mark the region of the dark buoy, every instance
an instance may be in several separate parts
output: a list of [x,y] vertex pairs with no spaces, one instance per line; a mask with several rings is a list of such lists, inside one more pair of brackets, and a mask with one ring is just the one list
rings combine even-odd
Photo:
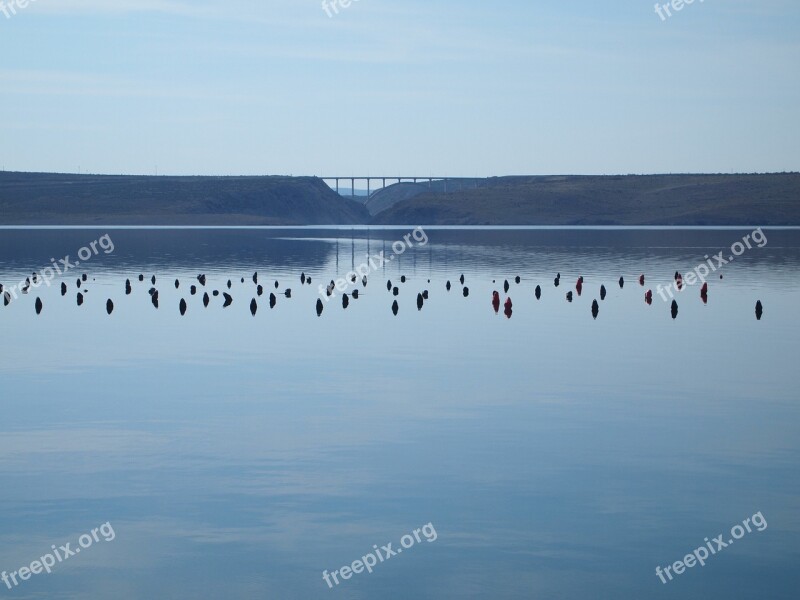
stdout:
[[230,289],[231,289],[232,285],[232,283],[230,279],[227,282],[227,288]]
[[79,277],[76,281],[76,287],[80,289],[82,285],[81,279]]
[[[61,284],[61,294],[62,296],[66,295],[67,291],[67,287],[65,283],[63,281]],[[126,289],[126,294],[130,294],[130,282],[128,281]],[[0,291],[2,291],[1,288]]]
[[203,300],[204,307],[208,307],[209,301],[210,303],[210,298],[207,292],[205,292],[204,291]]
[[311,282],[312,280],[310,276],[309,275],[306,279],[306,283],[309,285],[311,285]]
[[[154,286],[156,282],[156,278],[154,274],[151,278],[151,282]],[[85,282],[85,279],[84,280]]]
[[465,276],[464,278],[463,272],[460,277],[460,283],[463,285],[465,281]]
[[82,293],[78,292],[76,298],[77,302],[77,306],[82,306],[83,302],[84,302],[84,298]]
[[178,279],[176,277],[175,284],[175,288],[178,289],[179,289],[180,284]]
[[397,300],[394,300],[392,306],[392,311],[395,316],[397,315],[399,308],[399,306]]
[[345,292],[342,297],[342,305],[343,309],[347,309],[349,305],[349,298],[347,294]]
[[197,278],[199,283],[204,287],[206,284],[206,275],[202,274],[199,274]]
[[269,301],[270,309],[274,308],[277,302],[277,298],[274,293],[270,293]]
[[557,276],[554,280],[554,285],[555,287],[559,287],[560,283],[560,276]]
[[182,316],[185,315],[187,309],[187,305],[186,300],[182,298],[180,301],[179,306],[180,313]]
[[598,300],[594,299],[591,307],[593,318],[596,319],[599,313],[599,307]]
[[358,299],[359,297],[359,290],[355,289],[357,290],[353,290],[352,295],[353,299]]
[[503,286],[504,292],[507,293],[510,287],[508,280],[505,280]]
[[538,301],[541,297],[541,293],[542,293],[540,285],[537,285],[535,289],[535,296]]
[[108,314],[111,315],[113,311],[114,307],[113,301],[110,299],[108,299],[106,305],[106,309]]
[[35,308],[37,316],[41,313],[43,306],[41,299],[38,296],[35,303]]
[[368,280],[366,275],[365,274],[362,278],[362,286],[365,287],[367,286]]
[[324,306],[322,301],[321,299],[317,299],[316,306],[316,311],[318,318],[322,314]]
[[465,297],[465,298],[469,296],[469,288],[465,286],[463,289],[463,297]]
[[573,295],[572,291],[568,291],[566,295],[566,298],[568,302],[572,302],[573,300]]
[[9,292],[5,291],[4,293],[3,291],[3,296],[4,306],[8,306],[11,300],[11,296]]
[[421,293],[418,293],[417,298],[417,304],[418,310],[421,310],[422,306],[423,308],[424,300]]
[[673,319],[676,319],[678,314],[678,305],[675,299],[672,301],[671,310],[671,314]]
[[391,280],[388,280],[387,283],[387,291],[391,291],[393,286],[392,285]]
[[301,285],[305,284],[306,278],[305,273],[303,272],[300,277]]
[[88,277],[86,273],[83,273],[81,277],[83,282],[86,282],[88,279]]
[[252,279],[254,283],[254,284],[258,285],[258,275],[257,271],[255,272],[254,273]]
[[393,296],[395,296],[395,297],[399,295],[399,289],[396,285],[392,290]]
[[763,307],[762,303],[759,299],[756,304],[755,310],[756,318],[760,321],[762,317],[763,313]]
[[279,282],[276,280],[274,283],[274,288],[277,289],[279,288]]
[[404,275],[402,276],[401,277],[401,283],[405,283],[406,281],[406,276]]
[[157,292],[156,288],[152,287],[148,290],[148,292],[151,297]]
[[226,293],[223,293],[224,302],[223,304],[223,308],[227,308],[228,307],[232,304],[233,300],[232,296]]
[[606,289],[604,285],[601,285],[600,292],[600,300],[603,301],[604,301],[607,294],[607,293]]
[[428,290],[423,290],[422,294],[423,298],[423,299],[427,301],[429,298],[429,294]]
[[143,274],[140,274],[138,278],[140,282],[144,281],[144,277]]
[[217,290],[213,290],[212,295],[212,296],[217,297],[219,296],[219,291]]
[[624,277],[621,276],[619,279],[619,286],[621,289],[624,288]]
[[258,306],[255,298],[254,297],[251,301],[250,306],[250,311],[253,317],[254,315],[255,317],[258,307]]
[[159,297],[157,289],[152,295],[151,297],[151,301],[154,307],[158,309],[159,303]]
[[257,294],[260,298],[263,294],[263,289],[262,285],[259,284],[257,287]]
[[292,290],[290,289],[286,289],[284,293],[285,297],[287,298],[291,298],[292,296]]
[[451,289],[451,284],[449,280],[446,283],[446,287],[447,291],[450,291]]
[[516,284],[520,284],[521,280],[521,278],[520,276],[516,276],[515,278],[515,282]]
[[194,296],[197,292],[197,288],[195,285],[191,285],[190,288],[190,295]]

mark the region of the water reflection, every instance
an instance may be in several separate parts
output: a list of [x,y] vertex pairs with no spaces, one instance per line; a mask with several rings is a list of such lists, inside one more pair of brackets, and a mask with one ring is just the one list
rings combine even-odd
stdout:
[[[99,522],[114,522],[116,540],[14,590],[18,598],[220,598],[415,597],[703,598],[708,596],[794,598],[800,549],[796,507],[800,484],[800,423],[794,381],[800,246],[797,232],[768,231],[770,245],[740,257],[709,283],[710,303],[686,280],[677,295],[679,319],[656,291],[743,235],[737,231],[428,231],[430,242],[329,297],[316,284],[344,277],[370,253],[390,249],[398,231],[161,231],[110,231],[116,251],[93,259],[86,282],[73,273],[61,285],[41,286],[0,309],[3,340],[0,363],[4,418],[0,421],[0,570],[15,570]],[[0,283],[13,284],[99,235],[97,231],[2,231]],[[654,571],[759,510],[771,524],[764,533],[744,539],[708,565],[664,587]],[[436,524],[438,539],[330,592],[321,576],[428,521]],[[580,276],[585,294],[564,300]],[[262,307],[258,285],[276,290]]]

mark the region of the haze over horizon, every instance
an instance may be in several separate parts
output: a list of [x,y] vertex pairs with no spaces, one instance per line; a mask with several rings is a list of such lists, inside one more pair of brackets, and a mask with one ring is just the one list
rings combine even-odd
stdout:
[[0,69],[0,98],[5,110],[0,126],[0,165],[4,170],[75,173],[202,175],[440,175],[474,177],[521,174],[735,173],[800,171],[800,88],[798,82],[800,6],[787,0],[693,2],[663,21],[649,2],[508,3],[490,11],[483,3],[359,0],[329,17],[318,0],[229,1],[133,0],[38,0],[7,18],[0,12],[0,49],[6,61]]

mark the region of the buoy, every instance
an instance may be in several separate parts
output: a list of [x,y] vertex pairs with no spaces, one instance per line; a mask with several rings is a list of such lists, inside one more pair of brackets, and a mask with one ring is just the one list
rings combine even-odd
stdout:
[[463,285],[465,281],[465,276],[464,278],[463,272],[460,277],[460,283]]
[[[61,281],[61,294],[62,296],[66,295],[67,291],[67,287],[65,283]],[[128,281],[126,289],[126,294],[130,294],[130,282]],[[2,287],[0,285],[0,291],[2,291]]]
[[592,305],[592,309],[591,307],[593,318],[596,319],[599,313],[599,306],[598,301],[594,298]]
[[607,293],[606,289],[604,285],[601,285],[600,292],[600,300],[603,301],[604,301]]
[[451,289],[451,284],[449,280],[446,283],[446,287],[447,291],[450,291]]
[[515,278],[515,282],[516,284],[520,284],[521,280],[521,278],[520,276],[516,276]]
[[269,301],[270,309],[274,308],[277,302],[277,298],[274,293],[270,293]]
[[392,285],[391,280],[387,280],[387,291],[391,291],[393,286]]
[[[151,282],[154,286],[156,282],[156,278],[154,274],[151,279]],[[85,282],[85,279],[84,280]]]
[[[405,283],[406,281],[406,276],[404,275],[402,276],[401,277],[401,283]],[[354,280],[355,282],[355,279]]]
[[397,300],[394,300],[394,301],[392,305],[392,311],[395,316],[397,315],[399,308],[399,306]]
[[582,278],[579,278],[576,284],[576,291],[579,297],[581,295],[582,291],[582,287],[583,283]]
[[507,294],[510,286],[508,280],[505,280],[503,286],[505,294],[506,292]]
[[535,296],[538,301],[541,297],[541,289],[540,285],[537,285],[535,289]]
[[763,313],[763,307],[762,303],[759,299],[756,304],[755,312],[757,319],[757,320],[761,320]]
[[345,292],[342,297],[342,305],[345,310],[349,305],[349,298],[347,294]]
[[226,293],[223,293],[224,302],[223,304],[223,308],[226,308],[232,304],[233,300],[232,296]]
[[353,290],[352,295],[353,299],[356,299],[356,301],[359,297],[359,290],[355,289],[357,290]]
[[203,296],[203,301],[204,307],[207,307],[210,301],[210,298],[207,292],[205,292]]
[[465,286],[463,289],[463,297],[468,297],[469,295],[469,288]]
[[619,279],[619,286],[621,289],[624,288],[624,277],[621,276]]
[[227,288],[230,289],[231,289],[232,285],[232,283],[230,279],[227,282]]
[[362,278],[362,286],[365,287],[367,286],[368,280],[366,275],[365,274]]
[[417,298],[417,305],[419,311],[423,307],[424,301],[423,297],[421,293],[418,293]]
[[495,291],[493,291],[492,298],[492,306],[495,312],[495,313],[499,312],[500,302],[500,297],[499,292]]
[[198,281],[201,285],[201,286],[205,287],[206,283],[206,275],[202,274],[197,276]]
[[555,287],[559,287],[560,283],[560,276],[557,276],[554,280],[554,285]]
[[284,293],[285,297],[290,299],[292,296],[292,290],[289,288],[287,288]]
[[645,294],[645,301],[648,305],[652,304],[652,290],[647,290],[647,292]]
[[257,294],[260,298],[263,294],[263,286],[259,284],[258,286],[257,284]]
[[305,273],[303,272],[300,277],[301,285],[304,284],[305,284],[306,278]]
[[507,309],[509,309],[513,307],[513,305],[512,301],[510,297],[507,297],[506,301],[504,303],[504,307]]
[[678,305],[675,299],[672,302],[671,309],[671,313],[673,320],[677,318],[678,312]]
[[423,290],[422,295],[424,300],[428,300],[429,298],[429,294],[428,290]]
[[639,281],[640,285],[643,286],[645,282],[645,277],[643,273],[641,276],[640,274]]
[[573,295],[572,291],[568,291],[566,295],[566,298],[568,302],[572,302],[573,300]]
[[187,305],[186,300],[182,298],[180,301],[179,305],[179,309],[181,316],[185,315],[187,309]]
[[396,285],[392,290],[393,296],[395,296],[395,297],[399,295],[399,289]]
[[250,306],[251,316],[255,316],[258,309],[258,306],[255,298],[254,297],[251,301]]
[[41,299],[37,297],[35,302],[35,306],[36,314],[38,315],[41,313],[43,306]]
[[255,272],[254,273],[252,279],[254,284],[258,285],[258,275],[257,271]]
[[143,274],[140,274],[138,278],[141,283],[144,279],[144,278]]
[[113,311],[114,307],[114,305],[111,299],[108,299],[106,305],[106,309],[108,314],[111,315]]
[[190,288],[190,295],[194,296],[197,292],[197,288],[195,285],[191,285]]
[[316,311],[318,318],[322,314],[324,307],[323,303],[321,299],[317,299],[316,306]]
[[179,289],[179,281],[176,277],[175,284],[175,288],[178,289]]
[[82,293],[78,292],[76,297],[77,305],[81,307],[84,301],[84,298]]

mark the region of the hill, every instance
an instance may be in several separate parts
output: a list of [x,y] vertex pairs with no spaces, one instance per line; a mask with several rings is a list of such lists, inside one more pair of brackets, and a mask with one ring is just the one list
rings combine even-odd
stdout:
[[0,172],[0,224],[9,225],[312,225],[365,224],[370,216],[362,204],[339,196],[318,178],[270,177],[163,177],[71,175]]
[[[416,188],[413,193],[374,215],[371,222],[381,224],[508,225],[800,225],[800,173],[759,175],[699,175],[506,177],[478,180],[478,185],[445,193]],[[410,194],[407,186],[402,193]]]

